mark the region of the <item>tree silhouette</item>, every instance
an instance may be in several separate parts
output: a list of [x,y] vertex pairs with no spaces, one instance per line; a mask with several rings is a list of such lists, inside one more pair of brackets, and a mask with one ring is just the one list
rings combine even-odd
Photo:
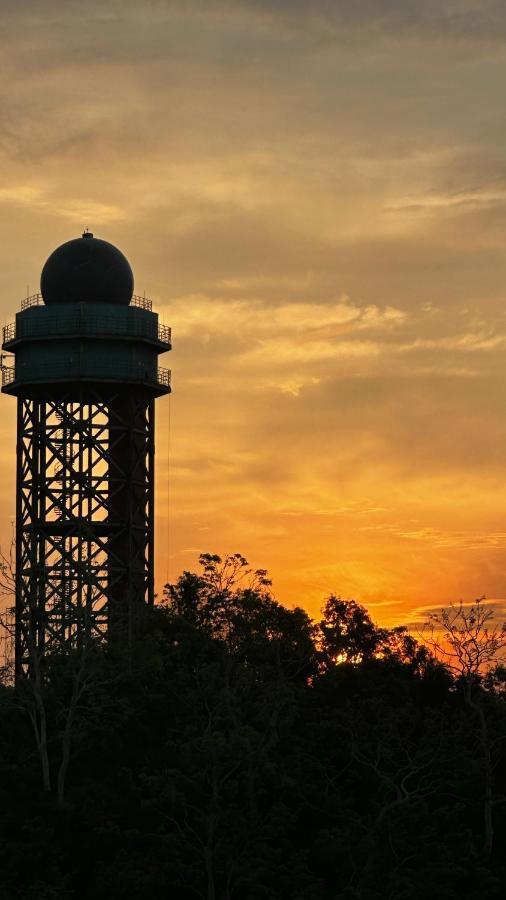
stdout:
[[[4,900],[82,900],[166,900],[167,896],[189,900],[399,900],[430,896],[451,900],[486,900],[506,893],[506,872],[501,852],[506,836],[506,705],[501,679],[490,658],[490,674],[456,672],[400,626],[389,630],[376,626],[363,606],[331,595],[316,625],[301,608],[287,609],[274,599],[266,571],[252,569],[242,555],[203,554],[197,571],[187,571],[166,589],[163,602],[140,617],[130,641],[91,646],[82,679],[78,675],[81,658],[71,653],[46,657],[42,687],[47,723],[47,756],[51,791],[43,791],[39,756],[22,698],[23,685],[0,684],[0,897]],[[480,640],[494,633],[490,621],[481,619]]]
[[503,657],[502,653],[506,645],[506,622],[499,627],[494,624],[494,610],[485,604],[483,596],[470,605],[460,603],[430,614],[426,628],[429,632],[427,642],[435,655],[456,677],[462,689],[465,702],[472,713],[476,723],[477,742],[481,759],[481,771],[483,783],[483,843],[482,852],[484,859],[488,861],[493,851],[494,835],[494,808],[498,802],[504,802],[504,797],[495,797],[494,790],[495,785],[494,772],[496,762],[493,757],[494,736],[489,723],[487,697],[483,689],[484,678],[499,665]]
[[372,621],[365,608],[359,605],[353,600],[346,600],[331,594],[322,610],[323,618],[319,624],[320,640],[322,650],[327,659],[332,662],[350,662],[357,663],[375,656],[388,637],[388,633],[385,629],[377,628]]

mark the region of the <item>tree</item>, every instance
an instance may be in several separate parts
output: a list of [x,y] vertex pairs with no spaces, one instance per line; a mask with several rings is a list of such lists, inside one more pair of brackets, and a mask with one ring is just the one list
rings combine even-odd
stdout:
[[[61,756],[57,765],[56,790],[59,805],[64,806],[66,781],[70,760],[73,733],[75,729],[80,704],[83,697],[89,689],[95,675],[93,663],[95,643],[90,634],[85,611],[82,626],[82,632],[75,646],[70,645],[62,655],[55,654],[49,660],[43,648],[37,645],[31,628],[21,619],[19,625],[23,630],[23,638],[29,654],[29,672],[18,674],[16,699],[28,716],[32,729],[40,762],[43,793],[50,794],[53,788],[50,755],[50,743],[60,742]],[[13,604],[16,590],[15,555],[15,539],[12,535],[8,556],[0,549],[0,596]],[[4,683],[11,684],[14,680],[14,621],[12,608],[8,607],[0,616],[0,628],[9,658],[3,669]],[[58,709],[52,710],[56,734],[49,736],[49,707],[56,702]],[[55,692],[49,686],[56,666],[58,671],[59,690]],[[69,689],[64,696],[62,686]]]
[[473,604],[465,605],[462,601],[430,614],[426,629],[425,639],[434,654],[455,676],[462,689],[465,704],[476,719],[478,742],[482,765],[483,787],[483,840],[482,855],[485,860],[489,860],[493,850],[494,834],[494,808],[498,799],[494,795],[494,761],[492,757],[493,740],[490,731],[486,708],[486,695],[482,688],[485,679],[491,676],[492,671],[503,660],[503,651],[506,646],[506,622],[499,627],[494,624],[494,610],[489,606],[485,606],[483,597],[477,599]]
[[316,655],[314,643],[314,626],[306,612],[299,607],[290,610],[278,603],[269,592],[271,582],[265,569],[252,569],[242,554],[234,554],[223,559],[215,554],[202,554],[199,559],[201,574],[184,572],[175,584],[165,586],[163,602],[173,621],[224,643],[237,658],[241,657],[256,665],[258,678],[268,666],[280,666],[295,678],[309,678],[316,668]]
[[388,641],[389,631],[375,625],[364,607],[352,600],[347,600],[335,595],[331,595],[322,610],[323,618],[319,624],[319,642],[324,657],[331,662],[344,662],[359,663],[365,660],[371,659],[383,649]]
[[[76,900],[164,900],[169,894],[185,900],[330,900],[383,900],[435,896],[451,900],[482,900],[505,894],[506,874],[501,855],[484,854],[485,766],[479,711],[483,712],[490,751],[494,847],[501,848],[506,836],[506,804],[497,803],[506,792],[506,770],[500,753],[506,738],[506,701],[498,668],[472,682],[470,709],[465,700],[466,680],[452,673],[402,627],[379,629],[359,604],[334,603],[325,617],[327,652],[322,649],[323,634],[302,609],[286,609],[271,594],[266,573],[251,568],[240,554],[227,559],[205,553],[196,572],[186,572],[166,591],[166,601],[140,615],[132,639],[91,646],[81,675],[79,652],[46,655],[41,675],[47,722],[51,793],[40,792],[40,762],[20,694],[25,685],[0,687],[0,895],[8,900],[18,897]],[[64,786],[58,802],[58,771]]]
[[12,535],[8,555],[0,547],[0,598],[4,607],[0,613],[0,657],[3,664],[0,666],[4,683],[12,683],[14,679],[14,657],[15,635],[14,609],[15,597],[15,546],[14,535]]
[[163,604],[175,615],[192,625],[226,641],[231,639],[233,627],[233,618],[242,599],[248,594],[267,600],[269,596],[267,589],[271,584],[266,571],[261,569],[253,570],[243,556],[238,553],[221,558],[218,554],[200,554],[199,563],[202,571],[198,574],[185,571],[174,585],[169,584],[164,587]]
[[495,618],[493,608],[484,603],[485,597],[480,597],[470,606],[462,601],[430,614],[422,634],[423,638],[433,653],[458,678],[464,678],[468,687],[480,681],[487,673],[504,659],[503,651],[506,647],[506,621],[499,628],[494,622]]

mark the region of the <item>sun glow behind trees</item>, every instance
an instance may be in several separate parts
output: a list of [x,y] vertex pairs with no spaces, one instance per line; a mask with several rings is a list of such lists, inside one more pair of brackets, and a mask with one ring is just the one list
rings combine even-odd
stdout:
[[198,571],[187,571],[166,590],[163,605],[141,609],[132,635],[103,646],[94,641],[44,658],[39,681],[24,678],[15,689],[0,683],[0,766],[3,772],[0,823],[0,889],[30,897],[65,896],[71,898],[163,900],[169,887],[178,897],[243,898],[246,892],[289,900],[296,896],[320,900],[333,896],[385,900],[398,890],[448,898],[498,896],[504,889],[503,847],[506,824],[504,772],[506,724],[504,681],[499,670],[488,680],[475,673],[456,677],[402,629],[378,628],[359,604],[330,597],[321,622],[313,623],[302,609],[286,610],[272,599],[266,571],[252,569],[239,553],[225,559],[205,553]]

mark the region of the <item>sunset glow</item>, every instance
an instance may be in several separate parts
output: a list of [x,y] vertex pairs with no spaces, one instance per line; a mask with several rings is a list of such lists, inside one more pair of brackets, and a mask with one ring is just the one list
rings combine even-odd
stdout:
[[[160,399],[157,412],[157,590],[195,563],[200,552],[242,552],[254,566],[268,568],[279,601],[304,606],[314,617],[330,591],[357,599],[383,625],[416,620],[427,607],[485,595],[506,606],[506,176],[504,164],[504,17],[499,29],[492,11],[477,18],[466,4],[424,4],[234,3],[186,4],[125,2],[7,3],[3,4],[0,218],[3,322],[11,322],[26,291],[36,292],[43,262],[56,246],[86,228],[121,248],[133,265],[136,294],[147,293],[163,321],[173,328],[172,397]],[[0,428],[1,542],[8,545],[15,511],[15,401],[2,394]]]

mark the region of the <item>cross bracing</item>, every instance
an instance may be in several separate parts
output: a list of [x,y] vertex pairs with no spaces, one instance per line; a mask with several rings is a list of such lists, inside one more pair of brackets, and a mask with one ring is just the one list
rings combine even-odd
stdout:
[[18,672],[30,669],[30,654],[71,647],[90,637],[102,639],[115,627],[129,625],[137,603],[153,601],[153,514],[154,398],[143,389],[74,388],[53,397],[18,397],[16,607],[16,663]]

